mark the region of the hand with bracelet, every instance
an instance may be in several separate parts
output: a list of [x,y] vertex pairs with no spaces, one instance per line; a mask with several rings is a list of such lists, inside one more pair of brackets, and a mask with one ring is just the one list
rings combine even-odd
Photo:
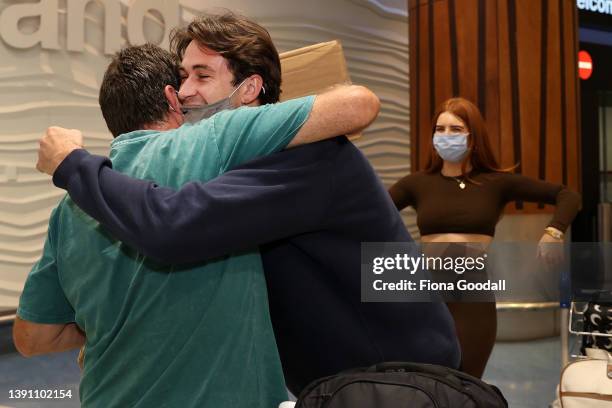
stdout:
[[539,241],[538,246],[537,255],[539,259],[544,261],[548,266],[559,266],[564,260],[564,233],[556,228],[551,226],[549,226],[544,229],[544,233]]

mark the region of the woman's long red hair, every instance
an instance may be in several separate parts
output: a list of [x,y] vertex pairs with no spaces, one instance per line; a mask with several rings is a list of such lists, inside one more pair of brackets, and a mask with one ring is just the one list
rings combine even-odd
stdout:
[[[485,122],[478,108],[471,102],[464,98],[456,97],[447,100],[439,106],[433,118],[432,127],[432,136],[435,131],[436,124],[439,116],[444,112],[448,112],[459,118],[465,125],[469,133],[468,140],[468,152],[465,158],[463,159],[461,168],[463,177],[473,182],[467,175],[467,164],[470,163],[473,170],[484,172],[511,172],[516,166],[509,168],[501,168],[493,152],[491,147]],[[443,164],[443,160],[438,154],[434,148],[433,141],[430,141],[430,152],[428,161],[426,165],[425,171],[429,173],[439,172],[442,168]]]

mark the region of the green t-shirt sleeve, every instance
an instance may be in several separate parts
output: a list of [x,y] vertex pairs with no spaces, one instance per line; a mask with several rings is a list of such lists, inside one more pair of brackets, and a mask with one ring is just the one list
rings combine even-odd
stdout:
[[222,172],[257,157],[274,153],[285,148],[295,136],[306,121],[312,109],[315,96],[308,96],[280,103],[264,105],[259,107],[245,107],[234,110],[221,112],[212,117],[215,140],[218,146],[221,162]]
[[57,208],[51,215],[48,232],[41,259],[34,265],[26,280],[17,311],[17,315],[24,320],[36,323],[47,324],[61,324],[75,321],[75,312],[65,295],[60,283],[58,272],[57,259],[53,237],[57,223]]

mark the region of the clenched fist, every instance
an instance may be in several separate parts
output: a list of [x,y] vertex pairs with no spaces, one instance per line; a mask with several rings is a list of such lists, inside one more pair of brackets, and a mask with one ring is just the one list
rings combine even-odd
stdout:
[[38,160],[36,167],[38,171],[51,175],[54,173],[57,168],[66,157],[72,151],[83,147],[83,140],[82,133],[76,129],[67,129],[59,127],[49,127],[39,141]]

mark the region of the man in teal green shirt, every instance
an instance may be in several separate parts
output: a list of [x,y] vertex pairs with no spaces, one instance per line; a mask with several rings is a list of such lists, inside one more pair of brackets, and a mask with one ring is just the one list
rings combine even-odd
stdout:
[[[266,287],[258,251],[247,251],[192,267],[165,269],[113,239],[66,196],[52,214],[43,255],[28,277],[20,302],[14,333],[16,346],[25,356],[80,347],[87,333],[86,355],[80,395],[83,407],[273,407],[287,397],[268,312]],[[179,85],[178,66],[174,56],[154,46],[147,45],[122,50],[109,66],[101,88],[100,103],[107,122],[109,110],[117,114],[109,127],[116,139],[112,142],[111,157],[115,168],[132,176],[154,180],[161,185],[177,188],[191,180],[208,180],[245,161],[293,146],[360,130],[374,119],[378,110],[378,99],[362,87],[343,87],[322,95],[254,108],[248,107],[221,112],[204,121],[180,126],[184,118],[175,91]]]

